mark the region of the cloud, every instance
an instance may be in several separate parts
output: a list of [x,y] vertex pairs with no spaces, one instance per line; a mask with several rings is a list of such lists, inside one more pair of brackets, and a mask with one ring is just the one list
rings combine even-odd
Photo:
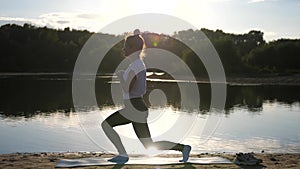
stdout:
[[265,32],[263,33],[267,36],[277,36],[277,33],[275,32]]
[[81,11],[77,12],[59,12],[47,13],[43,14],[36,18],[32,18],[12,17],[0,17],[0,23],[1,25],[9,23],[14,23],[19,24],[21,25],[25,23],[29,23],[36,26],[42,26],[40,27],[46,26],[52,28],[59,29],[63,29],[67,27],[69,27],[75,29],[87,29],[87,30],[96,32],[97,31],[102,27],[110,21],[106,18],[110,18],[99,14],[87,11]]
[[37,19],[24,18],[18,17],[0,17],[0,25],[8,24],[12,24],[13,22],[13,24],[24,25],[22,24],[27,23],[38,26],[46,26],[44,25]]
[[0,17],[0,21],[4,22],[8,22],[6,21],[11,22],[33,22],[36,20],[32,19],[28,19],[19,17]]
[[264,35],[265,39],[277,39],[279,35],[277,34],[279,33],[273,32],[264,32]]
[[251,0],[247,2],[250,3],[255,3],[266,2],[269,1],[267,2],[274,1],[278,1],[276,0]]
[[248,3],[253,3],[264,2],[266,0],[252,0],[248,1]]
[[68,21],[61,20],[56,22],[59,24],[67,24],[71,22]]

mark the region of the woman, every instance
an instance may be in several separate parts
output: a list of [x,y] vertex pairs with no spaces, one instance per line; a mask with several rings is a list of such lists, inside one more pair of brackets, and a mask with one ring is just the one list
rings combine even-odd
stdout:
[[143,96],[146,92],[146,69],[145,65],[143,61],[143,50],[145,46],[145,42],[141,35],[139,35],[139,31],[135,29],[135,35],[130,36],[126,38],[123,49],[124,55],[126,57],[130,60],[131,64],[129,66],[125,71],[121,71],[117,72],[117,76],[120,81],[123,93],[123,97],[125,106],[126,107],[114,113],[104,120],[102,124],[102,128],[107,136],[117,149],[119,154],[111,159],[109,161],[121,164],[122,163],[126,163],[129,159],[128,155],[123,145],[119,136],[113,127],[127,124],[131,123],[137,136],[143,145],[147,148],[151,147],[155,147],[160,150],[176,150],[182,152],[183,158],[180,162],[185,162],[188,160],[191,149],[191,146],[167,141],[163,141],[153,142],[148,126],[147,121],[148,113],[148,109],[143,100]]

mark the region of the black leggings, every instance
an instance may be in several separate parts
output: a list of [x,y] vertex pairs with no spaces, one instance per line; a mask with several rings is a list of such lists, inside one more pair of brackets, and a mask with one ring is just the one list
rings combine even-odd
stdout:
[[[136,122],[125,117],[119,112],[121,111],[125,111],[132,110],[128,107],[132,106],[139,111],[148,113],[148,109],[142,98],[133,98],[135,99],[126,100],[124,101],[125,107],[125,108],[118,111],[114,113],[104,120],[112,127],[132,123],[135,132],[137,136],[145,147],[147,148],[153,146],[160,150],[173,150],[182,151],[184,146],[184,145],[178,143],[174,143],[169,141],[163,141],[153,142],[151,136],[147,121],[147,116],[144,117],[146,118],[144,123]],[[138,112],[131,112],[134,113],[140,113]]]
[[105,121],[112,127],[119,126],[119,125],[123,125],[127,124],[132,123],[133,127],[138,138],[151,138],[150,132],[147,123],[142,123],[134,122],[130,120],[129,120],[120,114],[119,110],[108,117]]

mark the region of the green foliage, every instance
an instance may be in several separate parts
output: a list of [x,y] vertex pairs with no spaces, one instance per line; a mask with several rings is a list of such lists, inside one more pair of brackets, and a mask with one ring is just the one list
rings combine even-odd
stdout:
[[[199,58],[189,46],[200,51],[208,50],[207,39],[208,38],[218,53],[223,64],[226,74],[272,73],[300,73],[300,40],[282,39],[267,43],[263,40],[263,32],[255,30],[253,30],[245,34],[233,34],[225,33],[221,30],[212,31],[207,29],[195,30],[187,30],[176,32],[171,36],[153,33],[143,33],[147,48],[160,48],[171,52],[182,59],[190,68],[196,76],[206,76],[207,74],[205,67]],[[73,30],[66,28],[63,30],[56,30],[45,27],[39,28],[26,23],[22,26],[12,24],[8,24],[0,27],[0,44],[1,48],[0,63],[0,72],[72,72],[77,58],[83,46],[93,33],[87,31]],[[112,73],[119,64],[124,58],[122,55],[122,49],[124,41],[121,40],[108,51],[98,71],[102,73]],[[95,48],[87,53],[94,55],[116,39],[122,39],[124,36],[118,36],[98,33],[97,40],[101,45],[94,47]],[[184,40],[188,44],[183,44],[180,40]]]
[[254,67],[260,72],[264,72],[264,73],[268,72],[277,73],[290,73],[294,72],[299,73],[300,67],[300,40],[281,39],[261,46],[253,50],[247,55],[247,59],[246,59],[248,64]]

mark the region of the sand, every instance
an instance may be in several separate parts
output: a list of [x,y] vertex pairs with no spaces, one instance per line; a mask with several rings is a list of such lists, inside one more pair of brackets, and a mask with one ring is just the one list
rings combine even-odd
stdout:
[[[254,154],[254,156],[263,160],[264,161],[260,165],[252,166],[239,166],[235,164],[222,164],[200,165],[193,164],[171,165],[164,165],[160,166],[150,165],[120,165],[100,167],[99,166],[83,167],[88,169],[95,168],[103,168],[107,169],[109,168],[136,169],[147,168],[151,169],[162,168],[177,168],[175,169],[184,168],[192,169],[197,168],[228,168],[236,169],[234,168],[252,169],[269,168],[267,169],[296,168],[300,168],[300,154],[270,154],[261,153],[257,154]],[[59,159],[85,158],[90,157],[110,157],[113,155],[98,153],[16,153],[14,154],[0,154],[0,168],[6,169],[27,168],[54,168],[56,164]],[[232,161],[236,155],[232,154],[221,153],[219,154],[194,154],[191,156],[198,157],[219,156],[224,157]],[[177,155],[162,155],[166,157],[176,156]]]

